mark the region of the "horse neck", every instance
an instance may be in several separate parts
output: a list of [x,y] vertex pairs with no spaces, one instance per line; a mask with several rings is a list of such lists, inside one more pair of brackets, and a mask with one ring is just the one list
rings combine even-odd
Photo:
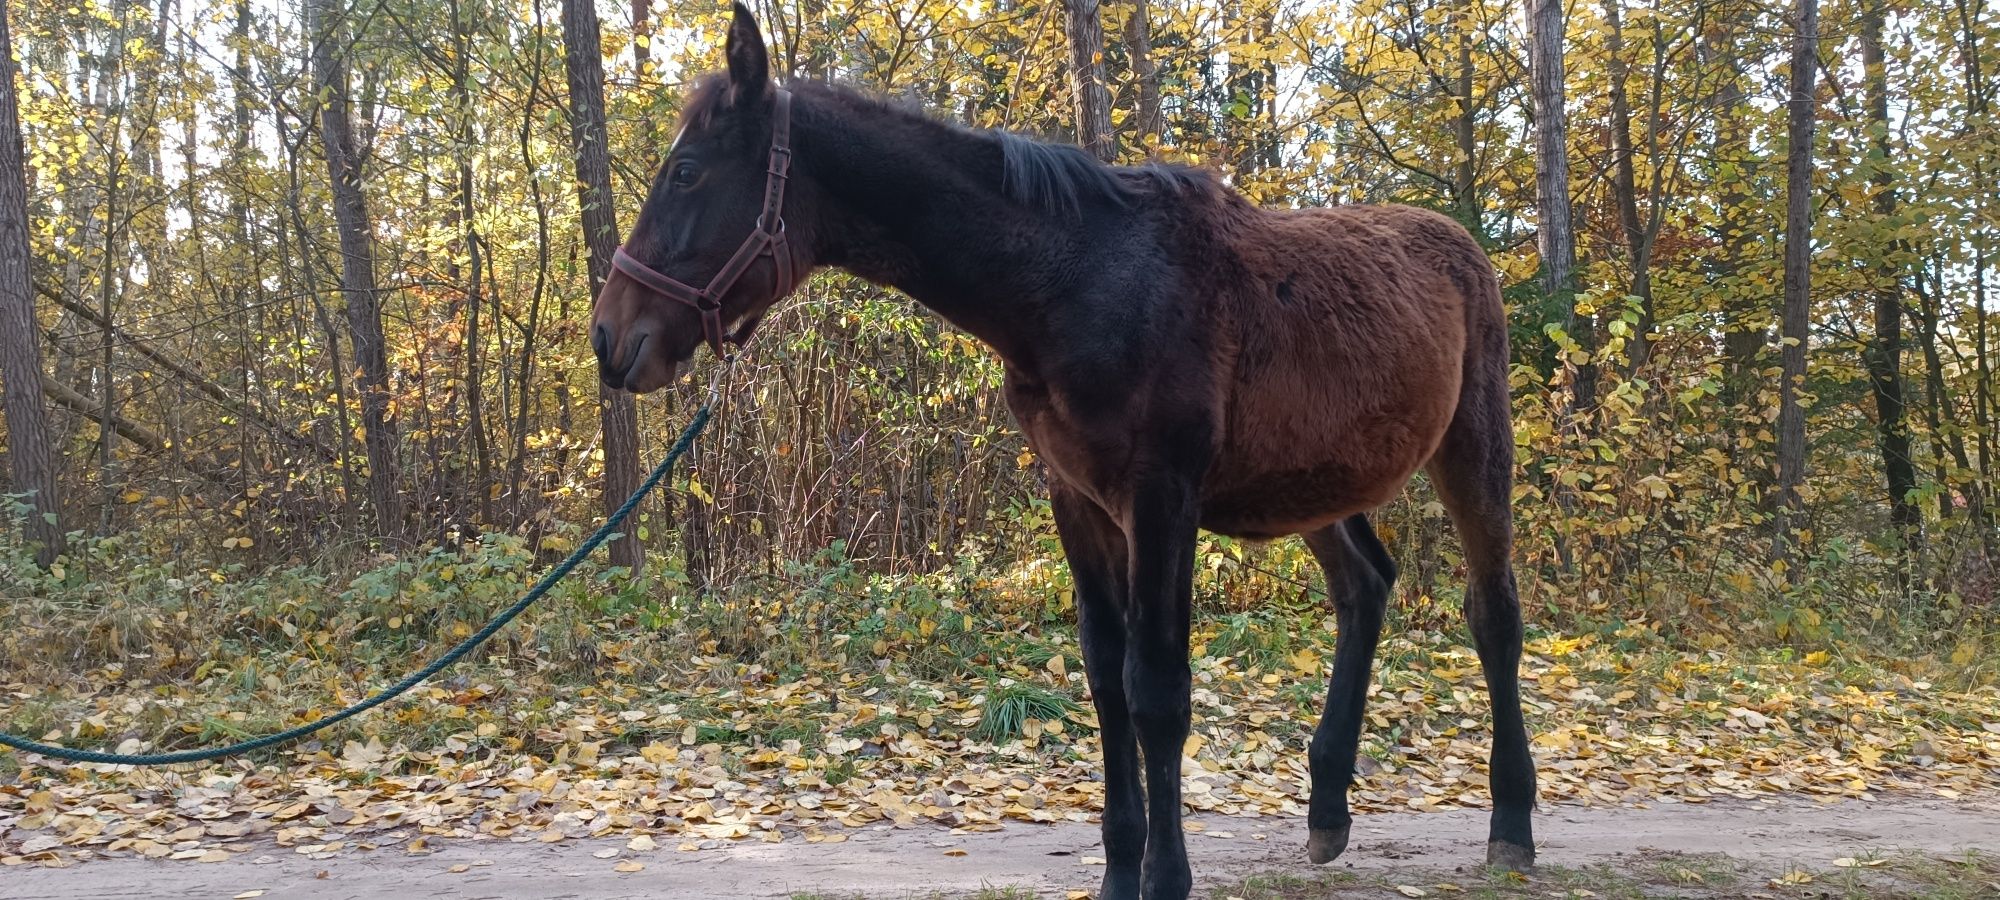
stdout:
[[949,321],[995,347],[1005,357],[1027,337],[1021,331],[1035,319],[1031,309],[1058,289],[1065,248],[1075,248],[1061,225],[1041,220],[1006,198],[1001,189],[1001,148],[993,139],[842,97],[829,89],[801,96],[794,128],[799,133],[797,166],[810,178],[820,201],[814,229],[817,260],[903,291]]

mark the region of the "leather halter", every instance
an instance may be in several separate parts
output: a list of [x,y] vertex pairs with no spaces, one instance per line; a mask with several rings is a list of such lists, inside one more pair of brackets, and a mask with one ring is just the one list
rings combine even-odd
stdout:
[[789,142],[791,93],[783,89],[776,90],[775,107],[764,204],[752,233],[704,288],[696,288],[653,269],[626,252],[622,246],[615,251],[612,261],[614,269],[656,293],[700,311],[705,338],[719,358],[727,357],[723,341],[742,346],[759,322],[755,318],[733,334],[725,335],[721,318],[721,300],[757,259],[769,255],[776,269],[772,302],[782,298],[793,287],[794,265],[781,212],[791,156]]

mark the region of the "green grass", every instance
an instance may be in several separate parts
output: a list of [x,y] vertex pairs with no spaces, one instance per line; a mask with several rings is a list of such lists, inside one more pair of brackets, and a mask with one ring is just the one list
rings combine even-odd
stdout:
[[1889,898],[1893,900],[1968,900],[2000,897],[2000,858],[1976,851],[1950,855],[1900,854],[1860,858],[1866,862],[1880,862],[1879,866],[1866,865],[1813,869],[1814,882],[1789,889],[1792,893],[1779,892],[1780,896],[1836,898],[1840,900],[1861,900],[1865,898]]
[[1237,898],[1244,900],[1288,900],[1292,898],[1334,896],[1336,891],[1359,884],[1359,879],[1352,873],[1337,871],[1318,871],[1304,874],[1277,872],[1262,873],[1250,876],[1240,881],[1214,887],[1203,893],[1197,890],[1197,895],[1222,900]]
[[1719,889],[1735,885],[1742,877],[1740,863],[1726,856],[1717,854],[1667,854],[1648,859],[1638,869],[1638,875],[1653,884],[1692,889],[1699,888]]
[[1073,698],[1033,683],[1016,681],[994,686],[987,693],[975,734],[978,739],[991,743],[1001,743],[1021,736],[1026,722],[1031,719],[1046,720],[1060,719],[1081,708]]
[[1213,657],[1228,657],[1238,660],[1247,668],[1273,669],[1285,663],[1289,657],[1311,641],[1310,627],[1302,628],[1300,622],[1285,622],[1268,610],[1246,612],[1224,613],[1216,616],[1211,626],[1213,630],[1206,642],[1206,655]]

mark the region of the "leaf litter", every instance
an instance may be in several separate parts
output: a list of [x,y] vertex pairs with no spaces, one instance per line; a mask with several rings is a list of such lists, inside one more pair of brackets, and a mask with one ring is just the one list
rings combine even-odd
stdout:
[[[617,836],[636,855],[668,847],[692,853],[743,841],[832,843],[859,826],[946,827],[956,834],[998,830],[1010,822],[1094,821],[1103,803],[1095,723],[1079,673],[1059,664],[1005,666],[989,676],[932,682],[886,671],[809,675],[789,683],[720,655],[690,659],[683,682],[650,690],[610,680],[553,702],[531,728],[541,753],[521,749],[522,710],[480,697],[500,693],[487,686],[428,686],[377,733],[333,747],[313,745],[243,761],[159,770],[18,758],[21,771],[0,781],[0,866],[66,866],[104,855],[215,862],[273,845],[317,860],[356,850],[427,855],[441,838],[549,842]],[[1750,662],[1717,653],[1617,652],[1591,638],[1546,637],[1529,642],[1523,685],[1544,802],[1610,806],[1799,794],[1831,801],[1899,790],[1954,799],[1993,787],[2000,768],[2000,697],[1991,689],[1945,691],[1885,670],[1827,667],[1825,658]],[[1486,807],[1489,734],[1483,681],[1472,650],[1420,633],[1386,640],[1351,804],[1360,812]],[[1196,656],[1193,730],[1182,761],[1185,804],[1194,811],[1249,818],[1305,815],[1309,780],[1305,750],[1317,718],[1327,656],[1306,650],[1264,667],[1228,657]],[[1005,740],[980,740],[983,705],[997,687],[1029,684],[1077,701]],[[99,694],[74,734],[47,736],[86,745],[127,732],[145,705],[129,695]],[[459,727],[424,748],[396,740],[398,726],[441,718]],[[626,857],[616,870],[638,872],[644,863]]]

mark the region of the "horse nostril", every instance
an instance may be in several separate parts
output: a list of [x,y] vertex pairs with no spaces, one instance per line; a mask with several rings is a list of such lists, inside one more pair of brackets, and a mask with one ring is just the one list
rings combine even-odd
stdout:
[[608,363],[609,343],[609,332],[607,326],[601,322],[594,325],[591,340],[591,344],[595,354],[599,361]]

